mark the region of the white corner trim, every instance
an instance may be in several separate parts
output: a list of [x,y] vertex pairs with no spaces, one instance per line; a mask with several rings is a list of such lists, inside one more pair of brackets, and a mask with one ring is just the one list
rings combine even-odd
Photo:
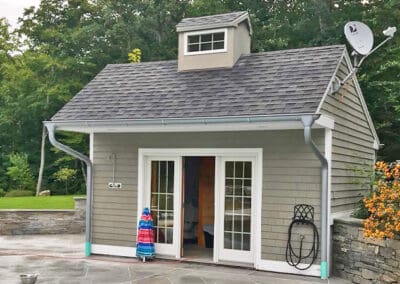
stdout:
[[116,246],[106,245],[92,244],[91,249],[93,254],[111,255],[114,256],[132,257],[136,257],[136,247],[132,247]]
[[315,122],[317,125],[323,128],[334,129],[334,125],[335,123],[334,119],[326,115],[321,115]]
[[287,273],[300,275],[313,276],[320,277],[320,265],[315,265],[317,264],[312,265],[309,269],[305,270],[299,270],[291,266],[287,263],[283,261],[264,260],[260,260],[257,265],[255,269],[262,270],[276,272],[283,273]]
[[89,157],[91,162],[93,163],[94,151],[94,133],[92,132],[90,132],[89,141]]

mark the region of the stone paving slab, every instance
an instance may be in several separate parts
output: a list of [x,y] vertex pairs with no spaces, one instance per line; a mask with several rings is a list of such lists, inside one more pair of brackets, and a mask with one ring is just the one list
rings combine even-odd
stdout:
[[248,284],[280,284],[289,283],[304,284],[333,283],[337,284],[348,283],[344,280],[331,278],[328,282],[314,277],[306,277],[258,271],[251,269],[173,261],[159,260],[144,263],[131,258],[125,258],[98,256],[83,257],[83,235],[60,235],[42,236],[16,236],[10,237],[0,236],[0,284],[20,284],[19,275],[27,273],[39,273],[37,284],[131,284]]

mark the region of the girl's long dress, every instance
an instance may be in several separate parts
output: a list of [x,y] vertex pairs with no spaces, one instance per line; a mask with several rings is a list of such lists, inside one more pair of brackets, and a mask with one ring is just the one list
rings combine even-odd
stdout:
[[145,210],[139,222],[138,231],[137,241],[136,256],[143,259],[148,258],[153,258],[155,255],[154,243],[153,220],[148,210]]

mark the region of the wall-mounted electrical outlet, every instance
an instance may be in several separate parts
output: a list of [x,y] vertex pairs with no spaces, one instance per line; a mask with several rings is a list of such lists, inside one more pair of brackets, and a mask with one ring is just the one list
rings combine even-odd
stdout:
[[108,188],[111,189],[122,189],[122,183],[113,182],[109,182],[108,184]]

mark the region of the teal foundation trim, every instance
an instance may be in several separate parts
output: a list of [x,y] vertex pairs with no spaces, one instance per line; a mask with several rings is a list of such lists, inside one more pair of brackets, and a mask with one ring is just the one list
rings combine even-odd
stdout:
[[91,243],[89,242],[85,242],[85,256],[90,256],[91,254]]
[[327,262],[323,261],[322,261],[320,266],[321,278],[322,279],[327,279],[328,277],[328,269]]

